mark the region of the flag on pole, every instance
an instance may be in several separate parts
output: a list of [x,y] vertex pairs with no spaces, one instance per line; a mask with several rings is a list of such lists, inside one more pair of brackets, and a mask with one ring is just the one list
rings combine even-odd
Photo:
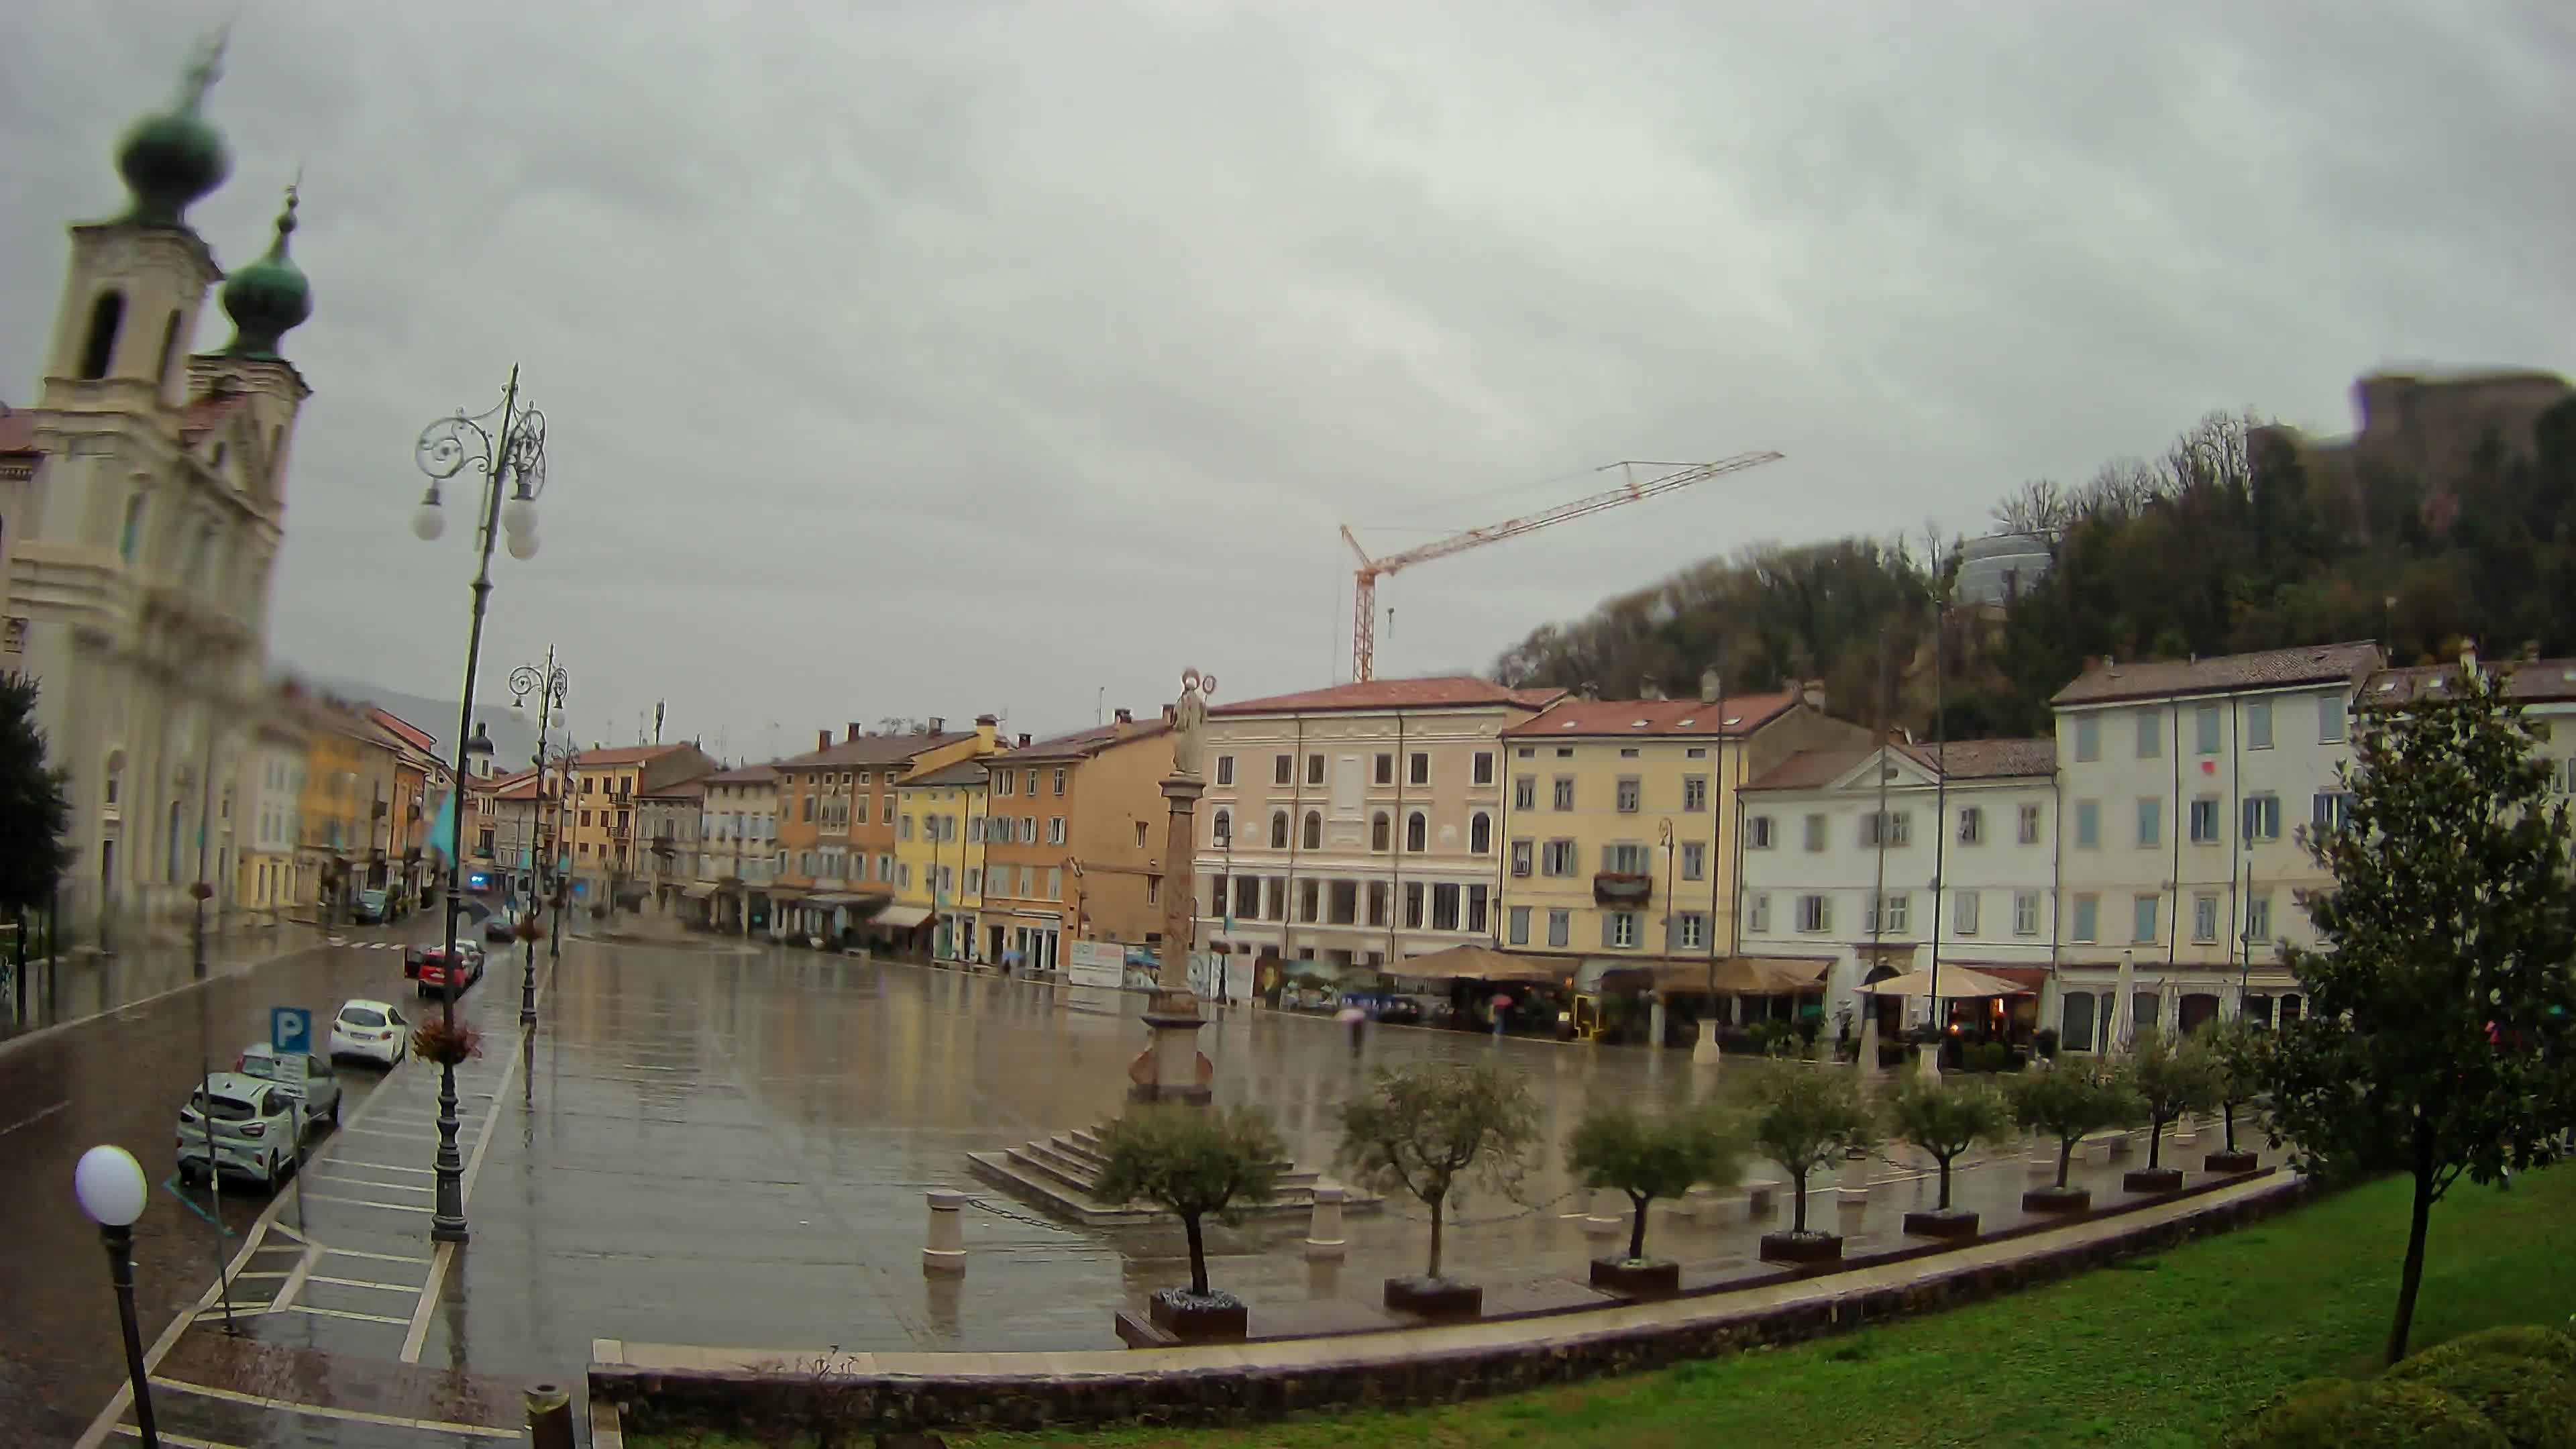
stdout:
[[428,849],[437,853],[442,858],[446,858],[455,839],[456,819],[456,791],[451,789],[443,798],[440,809],[432,828]]

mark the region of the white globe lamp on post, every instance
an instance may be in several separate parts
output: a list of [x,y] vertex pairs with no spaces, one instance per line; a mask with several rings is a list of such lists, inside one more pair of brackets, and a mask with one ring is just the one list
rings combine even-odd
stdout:
[[83,1212],[98,1225],[110,1261],[112,1281],[116,1295],[138,1433],[145,1449],[160,1449],[135,1309],[131,1226],[140,1218],[148,1201],[148,1182],[137,1160],[121,1146],[101,1145],[86,1151],[75,1167],[74,1192]]

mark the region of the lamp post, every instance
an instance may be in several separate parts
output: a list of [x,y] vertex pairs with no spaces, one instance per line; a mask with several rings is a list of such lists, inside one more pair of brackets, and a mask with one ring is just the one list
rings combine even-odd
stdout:
[[[544,805],[544,778],[546,745],[552,711],[566,702],[569,676],[555,662],[555,651],[550,645],[543,669],[525,664],[514,669],[508,679],[515,709],[523,708],[525,699],[533,692],[540,700],[537,742],[533,758],[538,795],[535,808],[541,811]],[[534,988],[534,936],[530,928],[520,931],[523,949],[523,986],[519,1020],[523,1026],[533,1027],[537,1019]],[[530,879],[522,927],[532,927],[539,915],[540,901],[532,852]]]
[[[518,396],[518,371],[514,365],[499,407],[474,416],[459,412],[429,425],[416,442],[416,464],[431,481],[412,519],[413,533],[424,541],[434,541],[445,531],[440,485],[468,471],[482,475],[477,514],[478,569],[471,585],[472,607],[460,708],[454,777],[467,779],[470,752],[490,753],[491,742],[472,726],[474,687],[491,583],[491,555],[496,538],[506,530],[509,555],[525,562],[537,553],[536,502],[544,488],[544,416]],[[431,1236],[439,1241],[464,1243],[470,1234],[464,1214],[454,1066],[442,1063]],[[456,987],[459,863],[462,853],[463,811],[454,811],[448,853],[449,886],[444,910],[443,1004],[446,1021],[453,1026]]]
[[111,1269],[139,1438],[145,1449],[160,1449],[135,1309],[131,1227],[146,1206],[149,1185],[137,1160],[121,1147],[102,1145],[86,1151],[75,1168],[75,1192],[83,1212],[99,1226]]

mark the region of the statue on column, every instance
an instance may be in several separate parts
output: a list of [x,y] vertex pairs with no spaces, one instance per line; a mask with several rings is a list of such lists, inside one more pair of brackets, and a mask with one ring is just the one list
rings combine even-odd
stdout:
[[1197,778],[1201,773],[1208,696],[1212,694],[1216,684],[1215,675],[1190,668],[1182,674],[1182,692],[1174,706],[1173,737],[1174,771],[1176,775]]

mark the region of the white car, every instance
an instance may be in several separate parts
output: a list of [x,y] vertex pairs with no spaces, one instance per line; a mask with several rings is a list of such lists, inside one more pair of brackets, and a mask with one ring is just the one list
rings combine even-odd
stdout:
[[346,1001],[333,1020],[328,1051],[333,1059],[350,1058],[377,1062],[390,1069],[407,1056],[411,1025],[394,1005],[380,1000],[356,999]]
[[302,1116],[301,1103],[270,1081],[237,1073],[212,1073],[193,1093],[180,1113],[176,1131],[176,1161],[179,1178],[194,1185],[212,1173],[249,1178],[272,1188],[299,1165],[302,1155],[299,1128]]

